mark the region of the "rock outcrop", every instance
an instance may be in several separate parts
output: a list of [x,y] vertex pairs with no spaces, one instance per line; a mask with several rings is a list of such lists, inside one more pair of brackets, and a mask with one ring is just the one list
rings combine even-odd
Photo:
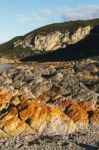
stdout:
[[[26,58],[28,57],[35,56],[37,54],[48,54],[47,57],[50,53],[54,52],[53,53],[63,49],[63,52],[66,51],[62,56],[60,51],[61,59],[62,60],[72,56],[70,55],[74,52],[70,52],[72,47],[76,51],[74,54],[75,58],[78,55],[80,58],[81,56],[85,57],[90,54],[92,57],[92,52],[95,57],[98,52],[99,46],[98,47],[99,35],[99,19],[94,19],[92,20],[82,20],[66,22],[62,23],[58,23],[45,26],[37,29],[28,33],[23,36],[19,36],[14,38],[7,42],[2,44],[0,44],[0,58],[13,60],[17,61],[24,60],[30,61]],[[35,60],[33,57],[32,60],[36,61]],[[54,57],[54,61],[56,60]],[[77,47],[74,46],[76,45]],[[50,57],[50,59],[49,62],[51,59]],[[59,58],[58,61],[60,60]],[[80,46],[80,50],[79,48]],[[65,56],[66,54],[66,58]]]
[[0,94],[0,106],[2,106],[0,112],[0,138],[11,137],[18,136],[19,134],[26,135],[31,134],[35,134],[42,135],[40,134],[47,135],[55,135],[72,133],[78,130],[79,128],[86,127],[90,124],[95,125],[99,125],[99,110],[96,104],[93,108],[90,103],[84,102],[75,102],[72,100],[66,100],[62,101],[59,105],[59,107],[57,106],[52,105],[26,98],[22,98],[22,96],[20,100],[20,96],[16,95],[13,96],[13,94],[9,92],[4,91],[6,92],[1,91]]
[[[55,63],[53,64],[39,64],[31,65],[27,67],[18,67],[3,71],[0,72],[0,131],[0,138],[20,135],[35,134],[53,135],[58,134],[68,134],[89,126],[89,125],[94,126],[99,126],[99,95],[98,90],[96,94],[96,85],[94,90],[93,83],[92,85],[90,81],[90,87],[88,86],[89,80],[89,72],[92,77],[96,79],[97,74],[97,81],[99,78],[98,71],[99,69],[98,64],[99,62],[95,62],[91,60],[82,61],[78,62]],[[87,75],[85,73],[87,69]]]
[[19,40],[15,42],[14,43],[14,47],[22,46],[24,48],[28,47],[32,48],[32,50],[46,51],[57,50],[57,49],[66,47],[67,45],[76,43],[87,36],[90,32],[92,28],[91,26],[85,26],[87,27],[82,27],[78,28],[75,32],[71,32],[67,30],[66,31],[62,33],[63,32],[56,31],[46,35],[41,35],[39,34],[34,37],[33,34],[30,34],[23,39],[24,40]]

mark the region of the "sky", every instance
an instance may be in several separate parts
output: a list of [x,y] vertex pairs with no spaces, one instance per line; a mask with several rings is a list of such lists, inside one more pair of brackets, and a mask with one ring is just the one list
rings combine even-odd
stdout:
[[37,28],[45,25],[59,22],[63,22],[72,20],[85,19],[99,18],[99,0],[0,0],[0,43],[5,42],[11,39],[16,36],[23,35]]

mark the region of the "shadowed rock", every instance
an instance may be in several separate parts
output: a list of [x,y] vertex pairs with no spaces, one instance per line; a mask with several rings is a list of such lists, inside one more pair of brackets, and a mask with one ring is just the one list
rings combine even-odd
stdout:
[[99,55],[99,43],[98,45],[99,37],[99,25],[98,25],[91,30],[89,35],[80,41],[75,44],[69,45],[65,48],[61,48],[55,51],[49,52],[45,54],[40,54],[33,56],[27,57],[21,60],[24,62],[31,61],[45,62],[54,61],[52,62],[59,61],[64,61],[77,60],[90,57],[93,56],[95,56]]

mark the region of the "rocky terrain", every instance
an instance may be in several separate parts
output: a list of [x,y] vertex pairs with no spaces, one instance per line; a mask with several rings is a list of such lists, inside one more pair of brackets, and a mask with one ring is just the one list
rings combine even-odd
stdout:
[[14,38],[6,43],[0,45],[0,60],[1,64],[3,63],[13,65],[11,66],[6,66],[2,71],[2,65],[0,72],[0,150],[15,149],[22,149],[46,150],[44,149],[53,150],[68,149],[79,150],[83,149],[88,150],[99,150],[99,78],[99,43],[98,45],[99,37],[99,19],[93,19],[95,20],[79,21],[73,21],[65,23],[55,24],[46,26],[38,29],[29,33],[24,36]]
[[29,65],[22,67],[21,66],[4,71],[0,71],[0,135],[1,149],[11,149],[14,145],[14,149],[47,149],[45,148],[52,149],[77,149],[98,149],[99,143],[98,139],[99,135],[99,92],[98,87],[99,73],[99,62],[90,59],[86,59],[86,60],[66,62],[46,63],[33,63]]

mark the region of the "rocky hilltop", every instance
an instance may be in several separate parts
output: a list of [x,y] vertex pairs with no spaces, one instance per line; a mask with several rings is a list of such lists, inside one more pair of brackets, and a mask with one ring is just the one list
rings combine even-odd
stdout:
[[77,43],[82,40],[86,38],[86,37],[91,34],[94,36],[98,36],[95,34],[90,32],[95,28],[95,27],[99,25],[99,19],[93,19],[95,20],[79,21],[74,21],[63,23],[54,24],[43,27],[42,27],[27,34],[23,36],[17,37],[11,40],[6,43],[0,45],[0,53],[1,57],[11,58],[21,59],[25,57],[37,54],[60,49],[61,48],[65,48],[69,46],[70,45]]

